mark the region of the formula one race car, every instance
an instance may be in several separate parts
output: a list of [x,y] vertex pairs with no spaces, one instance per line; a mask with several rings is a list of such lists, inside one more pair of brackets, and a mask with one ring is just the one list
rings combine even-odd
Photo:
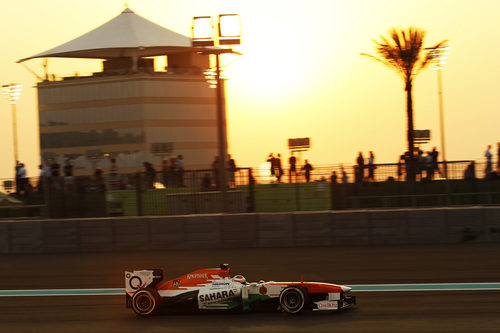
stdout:
[[242,275],[237,275],[231,278],[229,264],[222,264],[219,268],[201,269],[160,284],[164,274],[161,269],[143,270],[125,272],[126,296],[126,306],[133,309],[135,313],[141,316],[147,316],[162,310],[178,311],[201,310],[240,310],[244,311],[261,309],[274,310],[278,309],[290,314],[297,314],[307,309],[329,311],[342,309],[356,304],[355,297],[345,295],[352,289],[346,286],[317,282],[284,282],[264,281],[248,283]]

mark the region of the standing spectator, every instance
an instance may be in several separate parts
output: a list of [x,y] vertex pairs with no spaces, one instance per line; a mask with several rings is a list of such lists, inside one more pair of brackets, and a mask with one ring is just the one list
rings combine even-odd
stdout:
[[39,170],[39,178],[37,186],[37,190],[40,191],[42,191],[44,187],[44,185],[49,174],[47,172],[42,163],[38,166]]
[[111,161],[110,174],[113,175],[117,175],[118,173],[118,168],[117,163],[115,158],[111,158],[110,163]]
[[420,180],[423,180],[422,172],[425,168],[425,159],[423,153],[424,152],[420,149],[418,149],[417,161],[417,165],[416,174]]
[[304,166],[301,169],[305,171],[305,174],[306,182],[310,182],[310,174],[313,169],[312,165],[309,163],[307,159],[306,158]]
[[279,154],[278,154],[276,159],[275,157],[275,171],[278,183],[280,183],[281,178],[284,172],[283,171],[281,161],[281,155]]
[[360,182],[362,182],[364,177],[364,158],[361,152],[360,151],[356,160],[357,164],[357,180]]
[[267,160],[266,161],[270,163],[270,170],[271,176],[275,176],[275,170],[276,160],[273,155],[273,153],[270,153]]
[[434,169],[433,156],[433,152],[431,151],[430,150],[424,158],[424,166],[426,173],[426,178],[424,178],[428,181],[432,180],[434,175]]
[[119,175],[118,172],[118,168],[117,163],[115,158],[111,158],[110,160],[111,164],[110,169],[108,183],[108,189],[113,190],[118,190],[123,188],[123,181]]
[[94,172],[94,176],[91,183],[91,191],[98,192],[104,192],[106,189],[103,176],[103,172],[102,169],[97,168]]
[[20,162],[16,160],[15,169],[15,179],[16,189],[16,193],[20,193],[21,186],[20,175],[19,177],[20,173],[19,171],[21,167],[21,166]]
[[441,171],[439,170],[438,161],[438,156],[439,154],[435,147],[433,147],[433,149],[431,153],[432,172],[432,177],[434,176],[434,172],[436,172],[437,171],[441,176]]
[[55,159],[52,160],[51,169],[51,176],[55,178],[59,177],[60,173],[60,166]]
[[65,163],[65,165],[63,169],[65,178],[66,177],[72,177],[73,175],[73,165],[71,163],[70,159],[67,159]]
[[492,158],[491,149],[491,145],[488,145],[487,148],[486,152],[485,150],[485,155],[487,162],[485,171],[486,175],[485,177],[489,177],[492,171]]
[[235,179],[235,174],[237,170],[236,163],[235,165],[235,161],[233,158],[232,159],[230,154],[228,154],[228,169],[230,177],[229,178],[230,188],[236,188]]
[[48,158],[45,162],[45,166],[43,167],[44,173],[44,174],[46,177],[50,177],[52,175],[51,170],[51,160],[49,159]]
[[72,189],[73,181],[73,166],[71,163],[70,159],[67,159],[63,168],[64,176],[64,184],[65,190],[69,191],[70,190]]
[[17,193],[19,194],[23,193],[27,190],[28,180],[26,176],[26,170],[24,164],[25,163],[19,163],[19,166],[17,170],[16,182]]
[[332,184],[336,184],[337,182],[337,176],[336,171],[332,171],[332,174],[330,178]]
[[469,163],[464,173],[464,179],[467,180],[474,180],[475,178],[474,162],[470,162],[472,163]]
[[169,184],[174,187],[176,187],[178,186],[176,174],[177,170],[177,158],[175,157],[171,157],[170,160],[170,165],[169,180]]
[[348,183],[348,177],[346,172],[343,166],[341,165],[342,181],[343,184]]
[[369,152],[368,165],[368,180],[373,182],[374,181],[374,172],[376,167],[374,164],[374,155],[373,151],[371,151]]
[[179,187],[184,187],[184,164],[183,155],[178,155],[177,160],[177,166],[176,171],[177,179],[177,183]]
[[152,189],[156,188],[154,186],[156,175],[156,171],[151,163],[147,162],[144,162],[143,165],[145,169],[146,187],[148,189]]
[[292,183],[292,174],[294,174],[295,178],[295,180],[297,175],[296,170],[296,158],[293,154],[293,151],[292,154],[289,159],[289,182]]
[[405,156],[403,153],[399,158],[397,168],[397,180],[400,181],[403,173],[403,166],[406,162]]

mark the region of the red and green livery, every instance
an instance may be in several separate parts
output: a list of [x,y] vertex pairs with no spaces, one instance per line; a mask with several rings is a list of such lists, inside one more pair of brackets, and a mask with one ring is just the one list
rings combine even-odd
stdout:
[[162,283],[163,275],[162,270],[156,269],[125,272],[126,296],[126,305],[140,316],[147,316],[163,310],[168,311],[233,310],[247,311],[257,309],[280,310],[290,314],[297,314],[305,310],[322,311],[334,311],[355,305],[356,301],[354,296],[348,296],[350,287],[328,283],[316,282],[285,282],[263,281],[248,283],[242,275],[238,275],[231,277],[229,265],[223,264],[218,268],[201,269]]

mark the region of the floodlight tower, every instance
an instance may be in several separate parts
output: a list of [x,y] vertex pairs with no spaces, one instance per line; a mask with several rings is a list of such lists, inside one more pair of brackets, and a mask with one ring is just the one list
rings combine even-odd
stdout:
[[445,149],[444,119],[443,101],[442,80],[442,75],[441,70],[443,69],[447,59],[450,52],[451,47],[447,46],[449,47],[438,48],[433,51],[434,55],[435,55],[433,68],[437,71],[438,83],[439,114],[440,122],[441,149],[442,154],[442,158],[444,165],[444,175],[446,179],[448,178],[447,169]]
[[20,97],[22,89],[22,85],[20,84],[10,83],[12,84],[3,85],[4,94],[7,98],[8,102],[11,106],[12,112],[13,134],[14,159],[14,163],[17,164],[18,159],[18,146],[17,129],[16,106],[17,101]]
[[[227,137],[224,86],[224,80],[221,76],[220,55],[226,53],[232,53],[241,54],[228,47],[220,47],[223,46],[241,44],[241,26],[238,14],[218,14],[217,29],[214,29],[213,21],[211,16],[203,16],[193,17],[192,28],[192,46],[202,48],[200,52],[203,54],[215,55],[215,80],[210,82],[216,89],[216,94],[218,145],[218,151],[219,157],[218,164],[218,182],[224,197],[226,192],[227,180],[226,170],[227,164]],[[225,199],[223,199],[223,206],[225,211]]]

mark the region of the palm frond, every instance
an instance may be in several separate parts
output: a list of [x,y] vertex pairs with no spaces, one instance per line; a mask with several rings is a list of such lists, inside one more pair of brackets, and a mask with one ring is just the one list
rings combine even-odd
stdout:
[[378,57],[362,53],[384,64],[397,72],[406,82],[411,81],[420,71],[428,66],[435,57],[432,51],[445,45],[446,41],[443,41],[430,48],[424,48],[423,44],[426,34],[424,30],[414,27],[410,27],[406,30],[402,29],[392,28],[388,34],[389,38],[383,36],[379,36],[379,40],[374,40],[375,50]]

